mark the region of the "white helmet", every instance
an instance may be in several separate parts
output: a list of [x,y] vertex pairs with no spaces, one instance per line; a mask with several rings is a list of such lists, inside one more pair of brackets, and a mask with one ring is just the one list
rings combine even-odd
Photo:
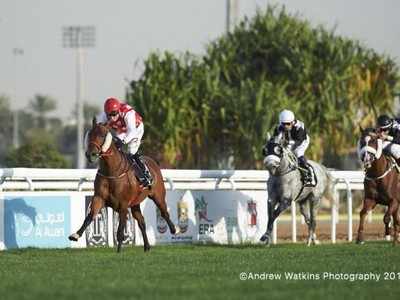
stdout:
[[283,110],[279,115],[279,120],[281,124],[284,123],[290,123],[294,121],[295,117],[292,111],[288,110]]

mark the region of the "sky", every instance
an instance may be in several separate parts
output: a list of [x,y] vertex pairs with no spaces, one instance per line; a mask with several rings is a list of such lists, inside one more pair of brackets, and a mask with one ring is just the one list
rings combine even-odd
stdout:
[[[48,96],[57,101],[57,109],[49,115],[58,117],[65,121],[72,118],[77,101],[77,49],[63,47],[63,28],[67,26],[95,26],[95,47],[83,49],[83,97],[85,102],[96,105],[101,109],[105,100],[111,96],[124,100],[125,92],[130,81],[139,77],[142,70],[140,63],[146,59],[149,53],[154,51],[180,53],[187,51],[200,55],[204,53],[207,44],[223,35],[226,31],[226,0],[70,0],[66,1],[54,0],[0,0],[0,95],[8,96],[11,100],[11,109],[25,109],[36,94]],[[239,14],[250,18],[255,15],[257,9],[265,10],[267,5],[285,5],[287,13],[298,14],[315,26],[322,25],[328,30],[334,29],[337,35],[360,41],[366,48],[372,48],[379,53],[388,55],[400,64],[400,40],[398,33],[400,26],[400,1],[396,0],[239,0]]]

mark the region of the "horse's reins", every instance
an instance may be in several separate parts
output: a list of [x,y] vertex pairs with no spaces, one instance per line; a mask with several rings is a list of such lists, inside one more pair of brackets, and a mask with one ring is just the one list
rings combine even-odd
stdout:
[[276,174],[270,174],[273,176],[278,176],[276,177],[282,176],[296,170],[297,169],[299,169],[299,167],[296,163],[296,161],[292,153],[289,150],[289,155],[287,156],[289,156],[291,160],[294,164],[291,164],[291,167],[283,172]]
[[[124,166],[128,165],[127,166],[126,170],[121,174],[117,176],[113,176],[105,175],[100,172],[100,168],[97,172],[97,174],[105,178],[110,179],[119,179],[128,174],[129,171],[132,171],[130,166],[128,160],[123,153],[120,154],[123,156]],[[135,197],[132,201],[129,202],[128,207],[131,207],[139,198],[143,190],[144,189],[142,185],[139,185],[138,191]],[[99,155],[102,157],[109,156],[110,156],[114,154],[113,152],[109,152],[108,150]],[[94,145],[100,149],[100,152],[102,152],[101,149],[96,143],[92,142]]]
[[367,170],[364,171],[364,175],[365,179],[370,180],[378,180],[383,178],[387,175],[388,175],[389,171],[390,173],[391,171],[395,166],[394,162],[393,164],[392,162],[391,165],[382,175],[375,177],[370,177],[366,175],[367,171]]
[[[105,175],[100,172],[100,168],[97,173],[101,176],[108,179],[117,179],[121,178],[126,175],[128,174],[129,170],[131,170],[129,165],[128,163],[128,168],[124,168],[125,169],[125,171],[121,174],[117,176],[115,176]],[[125,159],[123,159],[124,163],[124,167],[125,167],[126,163],[127,165],[127,160]],[[109,156],[108,154],[107,156]]]
[[114,154],[113,152],[106,150],[108,151],[104,152],[102,151],[102,147],[100,145],[93,141],[90,141],[89,144],[91,144],[95,146],[99,151],[99,156],[101,157],[105,157],[110,156]]
[[[94,141],[90,141],[90,144],[94,145],[99,151],[99,156],[102,157],[107,157],[113,155],[114,155],[114,153],[108,150],[104,152],[102,151],[102,147],[95,142]],[[113,176],[101,174],[100,169],[96,173],[103,177],[109,179],[117,179],[122,177],[126,175],[127,173],[127,171],[125,171],[121,174],[117,176]],[[125,162],[126,165],[126,160],[124,160]],[[128,169],[129,171],[129,166]]]
[[[364,175],[365,179],[370,180],[378,180],[383,178],[391,172],[391,171],[395,166],[396,165],[392,162],[390,166],[382,175],[375,177],[371,177],[367,176],[367,170],[364,171]],[[369,137],[377,137],[376,133],[370,133],[372,132],[368,133]],[[371,163],[375,161],[376,159],[376,154],[374,154],[374,157]],[[365,146],[367,150],[369,148],[368,144]],[[364,151],[367,152],[367,151],[368,150]]]
[[[293,154],[289,150],[289,156],[293,163],[294,161],[294,164],[287,170],[281,173],[277,174],[271,174],[271,176],[274,176],[279,177],[289,173],[296,170],[299,170],[300,168],[296,162],[296,160]],[[296,197],[291,201],[293,201],[295,202],[300,196],[304,189],[305,185],[302,185],[299,192]]]
[[366,171],[365,174],[365,179],[370,180],[378,180],[384,178],[395,166],[393,163],[390,168],[383,174],[381,176],[375,177],[369,177],[366,175]]

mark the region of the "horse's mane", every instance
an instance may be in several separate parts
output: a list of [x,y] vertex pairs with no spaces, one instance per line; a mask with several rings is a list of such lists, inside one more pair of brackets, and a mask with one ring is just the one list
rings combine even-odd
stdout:
[[363,129],[364,128],[360,127],[361,136],[365,136],[367,135],[374,136],[374,137],[378,135],[378,130],[374,127],[367,128]]

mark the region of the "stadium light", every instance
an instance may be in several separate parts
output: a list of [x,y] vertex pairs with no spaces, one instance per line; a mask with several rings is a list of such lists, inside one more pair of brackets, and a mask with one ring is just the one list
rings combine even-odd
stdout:
[[78,113],[77,120],[77,168],[81,169],[85,167],[85,159],[83,151],[83,131],[84,127],[83,112],[83,48],[95,47],[95,26],[67,26],[63,28],[63,47],[70,48],[77,48],[77,109]]
[[14,71],[14,98],[13,125],[13,145],[14,149],[19,148],[19,122],[18,109],[17,82],[17,56],[19,55],[23,55],[24,51],[22,48],[18,47],[13,47],[12,52],[13,52],[14,62],[14,67],[13,65]]

